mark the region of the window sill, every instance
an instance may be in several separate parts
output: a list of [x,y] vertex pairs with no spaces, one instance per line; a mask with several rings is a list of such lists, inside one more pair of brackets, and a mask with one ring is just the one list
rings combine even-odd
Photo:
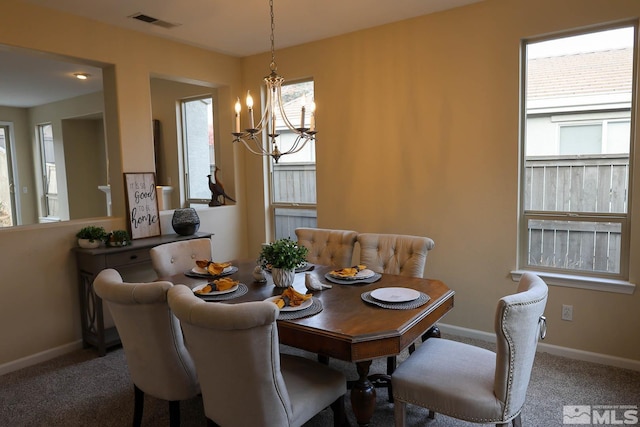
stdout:
[[526,270],[515,270],[511,272],[512,281],[518,282],[523,273],[529,271],[537,275],[541,278],[549,285],[568,287],[615,293],[628,294],[633,294],[635,290],[636,285],[627,281],[611,279],[600,278],[572,275]]

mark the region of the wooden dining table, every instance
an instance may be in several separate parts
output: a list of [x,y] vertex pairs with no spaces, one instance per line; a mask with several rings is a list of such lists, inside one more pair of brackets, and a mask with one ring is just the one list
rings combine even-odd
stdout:
[[[309,274],[333,288],[313,292],[313,298],[321,302],[322,310],[316,314],[293,320],[277,320],[280,343],[314,353],[323,358],[332,358],[355,363],[359,378],[351,386],[351,401],[354,414],[360,426],[368,426],[375,410],[376,389],[369,377],[371,364],[374,359],[397,355],[417,340],[454,306],[454,292],[439,280],[384,274],[374,284],[355,281],[351,284],[337,284],[331,282],[324,276],[334,268],[321,265],[312,265]],[[284,289],[275,286],[267,273],[267,283],[255,282],[252,272],[256,266],[255,260],[232,260],[231,264],[239,270],[228,276],[246,285],[248,290],[245,294],[221,302],[228,303],[239,303],[266,299],[281,294]],[[362,293],[385,287],[398,287],[414,289],[429,296],[429,300],[422,306],[411,309],[388,309],[362,300]],[[161,278],[177,284],[184,284],[192,288],[209,280],[205,278],[189,277],[182,272],[174,276]],[[297,273],[293,287],[300,292],[308,292],[304,284],[305,272]]]

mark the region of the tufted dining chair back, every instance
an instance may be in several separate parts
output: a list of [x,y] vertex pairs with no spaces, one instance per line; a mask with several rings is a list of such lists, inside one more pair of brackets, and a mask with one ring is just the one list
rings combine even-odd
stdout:
[[178,319],[172,314],[167,302],[167,291],[173,287],[172,283],[164,281],[145,283],[126,283],[115,269],[105,269],[98,274],[93,284],[96,293],[108,306],[121,340],[131,378],[134,384],[135,397],[134,410],[134,426],[140,426],[145,393],[157,398],[169,401],[171,426],[180,425],[179,401],[192,398],[199,394],[200,388],[192,359],[184,344],[182,333]]
[[379,273],[393,274],[423,278],[428,251],[434,248],[434,241],[427,237],[405,235],[389,234],[360,233],[357,240],[360,245],[360,263],[365,265],[370,269]]
[[356,242],[358,233],[350,230],[342,230],[311,228],[297,228],[295,231],[297,237],[298,243],[308,248],[307,261],[311,263],[332,266],[338,268],[342,268],[351,266],[354,247]]
[[193,268],[197,259],[211,260],[211,240],[208,238],[195,239],[168,243],[156,246],[150,249],[150,254],[152,266],[159,278],[166,278]]
[[503,297],[498,301],[494,321],[496,340],[496,353],[486,349],[456,341],[435,338],[427,340],[397,368],[392,377],[395,405],[396,427],[403,427],[405,423],[407,404],[417,405],[459,419],[477,423],[494,423],[499,426],[505,426],[510,422],[515,426],[522,425],[520,413],[523,407],[534,361],[538,339],[544,338],[546,331],[544,314],[549,288],[537,275],[526,273],[521,277],[516,293]]
[[334,425],[344,424],[344,395],[346,391],[346,379],[342,373],[303,357],[280,354],[276,321],[279,311],[276,305],[267,301],[259,301],[231,304],[205,302],[184,285],[177,285],[168,292],[169,305],[181,322],[188,348],[193,357],[201,383],[204,409],[209,425],[218,425],[226,427],[265,426],[300,426],[331,404],[334,411]]

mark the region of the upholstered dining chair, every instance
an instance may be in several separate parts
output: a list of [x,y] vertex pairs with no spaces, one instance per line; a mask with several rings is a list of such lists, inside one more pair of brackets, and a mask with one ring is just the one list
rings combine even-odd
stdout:
[[179,402],[197,396],[200,392],[194,364],[185,346],[178,319],[170,311],[167,301],[167,291],[173,287],[172,283],[162,281],[147,283],[125,283],[119,273],[113,269],[105,269],[98,274],[93,285],[96,292],[108,306],[121,340],[131,378],[134,384],[134,426],[140,426],[142,420],[145,394],[169,401],[170,423],[172,427],[180,425],[180,411]]
[[394,274],[422,278],[424,273],[428,253],[435,245],[433,240],[427,237],[406,235],[366,233],[359,233],[357,240],[360,246],[360,263],[366,265],[370,270],[380,273]]
[[358,233],[350,230],[325,229],[315,228],[306,228],[302,227],[295,229],[298,243],[308,249],[307,261],[311,263],[325,265],[333,266],[337,268],[343,268],[351,266],[354,247],[356,242]]
[[159,278],[166,278],[182,272],[187,271],[194,267],[196,259],[202,259],[211,260],[211,240],[207,238],[189,240],[167,243],[151,248],[149,252],[150,254],[152,266]]
[[175,285],[168,293],[169,305],[181,322],[188,348],[193,357],[201,384],[204,409],[208,425],[229,427],[262,426],[300,426],[330,405],[334,413],[334,426],[345,424],[344,401],[347,380],[343,374],[310,359],[280,353],[276,321],[279,311],[276,305],[267,301],[261,301],[230,304],[205,302],[184,285]]
[[524,273],[521,278],[516,293],[499,299],[495,315],[496,352],[463,343],[437,338],[427,340],[397,368],[392,377],[395,406],[395,427],[404,427],[407,403],[429,408],[429,417],[433,418],[433,411],[462,420],[478,423],[494,423],[499,426],[507,426],[511,420],[514,427],[521,426],[521,416],[535,355],[538,338],[544,338],[546,331],[545,319],[543,315],[547,300],[548,288],[542,279],[531,273]]
[[[393,274],[421,278],[423,277],[428,253],[435,245],[433,240],[427,237],[407,235],[367,233],[360,233],[357,239],[360,246],[360,263],[365,265],[370,269],[378,273]],[[387,376],[376,375],[372,377],[381,385],[386,385],[389,393],[389,399],[393,402],[390,379],[389,377],[395,369],[397,360],[395,356],[387,357]],[[438,327],[434,326],[421,336],[423,341],[432,336],[437,337],[441,335]],[[408,351],[413,352],[416,346],[412,343]]]

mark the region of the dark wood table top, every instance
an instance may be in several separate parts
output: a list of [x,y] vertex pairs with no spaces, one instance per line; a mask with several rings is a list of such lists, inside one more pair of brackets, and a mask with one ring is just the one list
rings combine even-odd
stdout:
[[[398,354],[418,338],[448,312],[453,307],[454,292],[439,280],[416,278],[385,274],[376,283],[346,285],[331,283],[324,276],[333,268],[317,264],[310,273],[324,283],[332,285],[331,289],[313,292],[313,297],[322,301],[323,311],[312,316],[295,320],[278,320],[278,329],[281,343],[322,355],[347,361],[355,362]],[[430,296],[430,300],[423,306],[413,309],[400,310],[383,308],[361,300],[361,293],[383,287],[405,287],[423,292]],[[247,285],[249,290],[245,295],[223,302],[234,303],[261,300],[280,294],[284,289],[275,287],[270,279],[266,284],[255,282],[252,273],[256,264],[254,260],[235,260],[231,263],[239,268],[231,277]],[[183,273],[163,279],[193,287],[208,280],[188,277]],[[304,285],[304,273],[297,273],[294,288],[300,292],[308,292]]]

